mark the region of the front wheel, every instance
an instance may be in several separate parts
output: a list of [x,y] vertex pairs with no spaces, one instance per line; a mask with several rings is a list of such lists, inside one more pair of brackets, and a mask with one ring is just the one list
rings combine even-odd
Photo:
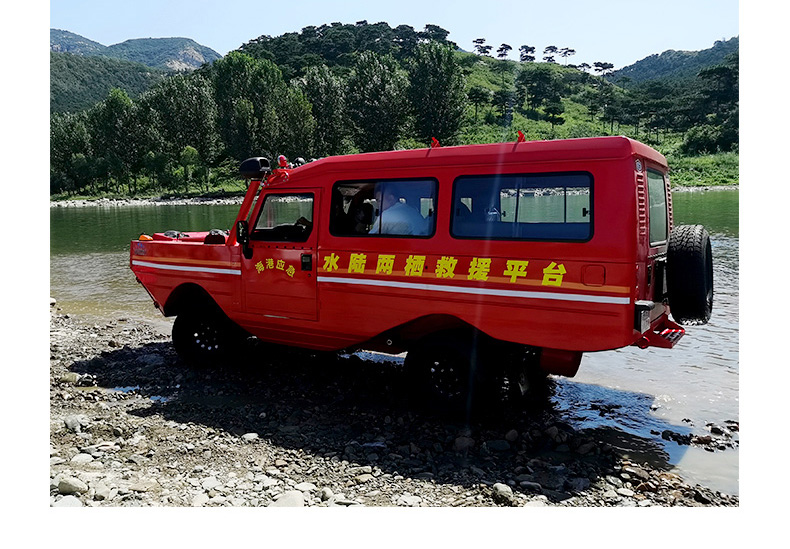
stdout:
[[180,312],[173,325],[172,337],[175,350],[184,361],[196,367],[216,366],[234,357],[242,342],[240,329],[220,311],[192,309]]

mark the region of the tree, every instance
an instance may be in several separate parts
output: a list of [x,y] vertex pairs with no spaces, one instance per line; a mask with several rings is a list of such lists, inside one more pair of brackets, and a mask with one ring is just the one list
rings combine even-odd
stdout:
[[567,57],[574,55],[575,55],[576,51],[573,49],[569,48],[565,47],[567,48],[562,48],[559,52],[560,56],[566,59],[566,65],[567,63]]
[[545,65],[538,64],[534,65],[525,66],[516,78],[516,93],[521,104],[526,100],[527,109],[536,109],[552,97],[561,95],[562,89],[562,84],[556,76],[554,71],[549,67]]
[[601,95],[595,90],[587,88],[580,94],[579,99],[582,105],[586,106],[589,116],[590,114],[590,122],[594,121],[595,116],[601,109]]
[[544,48],[543,54],[544,56],[543,58],[545,62],[551,63],[555,63],[554,57],[558,52],[558,47],[551,45]]
[[610,133],[614,133],[614,123],[620,121],[624,113],[623,106],[622,94],[619,89],[612,85],[604,85],[601,90],[602,108],[602,114],[604,119],[610,123]]
[[312,114],[315,120],[315,129],[313,143],[315,155],[319,156],[336,155],[344,152],[344,140],[348,133],[345,108],[345,84],[340,78],[335,76],[325,64],[317,67],[310,68],[302,81],[302,90],[312,107]]
[[114,87],[109,93],[107,98],[90,109],[88,113],[88,126],[91,139],[91,148],[97,155],[105,158],[110,166],[110,173],[115,179],[117,192],[121,184],[128,182],[137,147],[132,147],[129,138],[132,119],[132,103],[125,91]]
[[271,146],[273,151],[272,157],[283,154],[290,158],[301,156],[308,156],[312,154],[315,122],[311,112],[311,105],[301,89],[288,86],[282,94],[276,97],[274,107],[278,123],[273,133]]
[[512,119],[512,112],[515,101],[515,94],[512,90],[501,89],[493,92],[493,97],[492,104],[496,107],[500,114],[500,123],[504,126],[509,126]]
[[393,40],[396,46],[396,51],[395,55],[397,59],[401,60],[412,56],[416,48],[419,41],[419,35],[414,29],[414,28],[408,25],[400,25],[394,29],[393,36]]
[[713,113],[720,114],[732,109],[738,103],[738,59],[737,55],[729,58],[726,63],[702,69],[697,76],[702,100],[712,106]]
[[490,52],[493,47],[489,45],[485,45],[485,38],[479,38],[472,41],[475,45],[475,49],[478,55],[490,56]]
[[504,43],[500,45],[500,46],[497,50],[497,56],[498,58],[503,60],[507,58],[508,54],[512,49],[513,48],[509,45]]
[[365,21],[363,25],[357,23],[356,36],[356,51],[373,51],[382,55],[391,53],[395,46],[394,41],[394,33],[388,24],[383,22],[374,24],[367,24]]
[[505,74],[509,68],[505,60],[508,54],[513,48],[509,45],[503,43],[497,50],[497,56],[501,61],[499,68],[502,74],[502,85],[503,89],[506,85],[505,80]]
[[408,78],[391,56],[380,56],[372,52],[362,52],[358,57],[347,83],[348,112],[353,125],[355,141],[362,151],[392,150],[400,137],[408,114],[408,105],[406,94],[408,87]]
[[465,86],[463,74],[450,47],[433,42],[418,45],[414,61],[409,65],[410,80],[409,95],[415,118],[415,130],[417,137],[427,143],[432,136],[442,142],[453,143],[462,123],[466,104]]
[[523,64],[523,62],[535,62],[535,56],[533,55],[535,51],[535,47],[526,45],[522,45],[519,49],[520,55],[520,60]]
[[75,158],[79,157],[84,158],[91,156],[91,142],[85,113],[78,113],[74,114],[53,114],[50,121],[50,142],[51,192],[75,192],[81,189],[89,183],[90,178],[85,176],[85,171],[75,166]]
[[149,133],[143,137],[144,144],[141,148],[141,158],[146,152],[164,150],[170,158],[176,159],[186,146],[192,146],[197,150],[204,169],[205,179],[204,184],[208,185],[208,178],[222,147],[218,124],[218,112],[213,86],[208,78],[200,74],[173,76],[142,96],[137,103],[140,113],[140,127],[156,133]]
[[[434,41],[442,43],[446,42],[446,39],[450,32],[441,27],[431,24],[426,24],[424,28],[423,32],[420,33],[420,37],[428,41]],[[456,45],[451,43],[452,46]]]
[[218,114],[220,134],[226,146],[228,155],[238,160],[252,156],[264,156],[273,157],[277,148],[281,130],[276,108],[287,94],[287,87],[279,69],[270,61],[254,58],[238,52],[231,52],[223,58],[214,62],[211,68],[211,74]]
[[565,120],[562,116],[565,110],[563,105],[559,98],[552,98],[546,105],[544,109],[547,121],[551,124],[552,130],[554,129],[555,125],[560,125],[564,124]]
[[189,183],[191,176],[192,168],[199,165],[200,159],[198,152],[196,149],[190,146],[186,146],[181,152],[179,156],[179,164],[183,167],[184,173],[184,180],[185,192],[189,193]]
[[467,94],[468,100],[475,106],[475,124],[477,123],[478,107],[482,105],[487,105],[491,103],[492,93],[489,89],[476,85],[471,87]]
[[169,157],[165,154],[160,152],[148,151],[143,157],[143,170],[148,176],[155,187],[159,186],[162,178],[168,169]]
[[602,76],[606,75],[614,68],[613,64],[606,62],[593,62],[594,70]]

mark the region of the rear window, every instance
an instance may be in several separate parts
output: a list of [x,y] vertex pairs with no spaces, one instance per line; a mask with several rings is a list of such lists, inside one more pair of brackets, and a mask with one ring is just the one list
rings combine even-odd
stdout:
[[667,212],[666,189],[664,179],[662,174],[652,170],[648,170],[648,188],[649,210],[649,233],[651,245],[661,244],[667,240]]
[[467,176],[460,177],[454,182],[451,233],[456,238],[508,239],[563,241],[584,241],[592,237],[592,176],[588,173]]

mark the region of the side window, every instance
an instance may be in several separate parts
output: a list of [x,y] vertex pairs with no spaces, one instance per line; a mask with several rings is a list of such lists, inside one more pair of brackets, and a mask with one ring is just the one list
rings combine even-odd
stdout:
[[648,170],[649,227],[649,235],[651,245],[663,243],[667,240],[667,213],[666,190],[664,179],[662,174],[652,170]]
[[337,236],[431,236],[435,230],[436,192],[437,181],[430,180],[400,180],[349,182],[339,182],[333,186],[330,221],[330,232]]
[[264,198],[264,202],[257,220],[250,236],[251,240],[266,241],[276,241],[305,242],[311,233],[313,224],[313,206],[314,198],[312,194],[269,194]]
[[574,241],[588,240],[592,235],[592,214],[591,207],[592,177],[587,173],[568,173],[562,174],[500,175],[482,176],[461,176],[454,183],[454,197],[451,227],[451,234],[457,238],[475,238]]

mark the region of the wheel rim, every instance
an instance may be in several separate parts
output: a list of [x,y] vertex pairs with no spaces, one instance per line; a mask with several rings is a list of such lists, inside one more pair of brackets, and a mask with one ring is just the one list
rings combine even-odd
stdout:
[[204,322],[200,322],[191,335],[191,340],[196,349],[203,353],[212,354],[218,353],[222,347],[221,342],[221,334],[219,329],[210,323]]
[[464,372],[464,368],[460,366],[454,361],[446,357],[436,357],[428,363],[428,373],[430,385],[433,390],[437,395],[446,400],[458,400],[465,394],[466,386],[468,381]]

